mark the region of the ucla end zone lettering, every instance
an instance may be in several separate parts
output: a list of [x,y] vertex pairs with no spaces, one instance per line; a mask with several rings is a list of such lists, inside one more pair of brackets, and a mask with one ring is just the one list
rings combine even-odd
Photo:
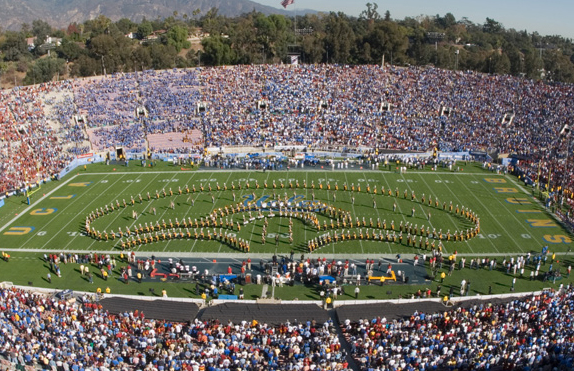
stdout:
[[11,235],[15,236],[24,235],[31,233],[35,228],[36,227],[30,226],[14,226],[4,233],[4,235]]

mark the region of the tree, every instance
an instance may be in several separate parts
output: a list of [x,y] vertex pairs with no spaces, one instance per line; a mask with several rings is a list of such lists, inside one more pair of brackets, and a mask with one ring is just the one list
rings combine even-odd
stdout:
[[301,43],[303,60],[307,63],[320,63],[326,61],[325,39],[326,35],[324,27],[324,20],[322,15],[308,14],[303,19],[302,26],[313,30],[312,32],[303,35]]
[[500,33],[503,29],[502,25],[498,22],[493,19],[491,19],[487,17],[484,26],[483,25],[484,32],[495,34]]
[[132,63],[133,62],[131,53],[133,41],[120,34],[114,36],[107,34],[102,34],[90,39],[88,43],[88,48],[92,57],[93,57],[101,62],[102,72],[110,73],[133,70]]
[[132,57],[134,64],[134,70],[140,70],[142,71],[150,68],[152,64],[152,61],[149,48],[143,46],[139,46],[134,49],[132,53]]
[[150,47],[151,67],[158,70],[161,69],[166,69],[175,67],[175,63],[177,52],[174,46],[170,45],[165,45],[158,43],[153,43]]
[[435,18],[436,23],[439,27],[446,30],[447,29],[455,25],[456,23],[456,19],[453,14],[449,12],[444,17],[440,17],[438,14]]
[[221,65],[230,64],[233,59],[233,55],[228,40],[220,36],[211,36],[202,40],[203,52],[201,56],[201,61],[207,65],[217,66]]
[[94,19],[85,22],[85,32],[89,32],[91,37],[94,37],[103,34],[108,33],[110,25],[112,24],[111,20],[107,17],[103,15],[100,15]]
[[135,25],[130,19],[126,18],[122,18],[116,22],[116,26],[121,33],[125,35],[132,31]]
[[389,21],[391,21],[391,14],[389,10],[386,10],[384,18],[384,20],[388,22]]
[[143,39],[150,35],[153,31],[153,28],[151,22],[144,20],[138,25],[137,30],[138,35],[140,39]]
[[503,53],[494,53],[491,57],[491,64],[490,68],[492,73],[501,74],[509,74],[511,65],[510,66],[510,61],[507,55]]
[[288,19],[282,15],[273,14],[267,17],[261,14],[257,18],[255,24],[257,30],[258,42],[265,46],[266,52],[277,60],[283,60],[287,54],[287,47],[291,28]]
[[113,36],[102,34],[97,36],[90,39],[88,45],[89,50],[94,54],[100,57],[105,57],[110,56],[114,52],[115,48],[115,42]]
[[81,55],[78,59],[73,65],[71,71],[71,76],[79,76],[84,77],[97,75],[101,74],[101,63],[93,58],[86,55]]
[[380,19],[380,15],[377,10],[378,8],[378,4],[370,2],[366,4],[367,9],[362,11],[360,14],[360,18],[363,18],[372,22]]
[[4,42],[1,44],[0,48],[4,53],[4,59],[8,61],[14,61],[18,60],[22,56],[29,56],[28,48],[25,36],[21,32],[7,31],[4,36],[5,36]]
[[72,40],[79,41],[83,33],[84,25],[82,24],[78,24],[74,22],[69,24],[66,31],[67,34]]
[[527,77],[532,79],[536,79],[540,78],[540,71],[544,66],[542,61],[539,56],[539,52],[535,48],[531,47],[524,51],[524,71]]
[[78,59],[81,55],[85,53],[84,49],[83,49],[76,43],[66,38],[63,38],[60,46],[56,47],[56,51],[59,57],[65,60],[72,61]]
[[218,14],[218,9],[214,7],[207,12],[205,16],[201,17],[200,22],[204,32],[210,35],[221,35],[225,33],[226,27],[226,19]]
[[411,44],[409,48],[407,53],[410,58],[411,63],[417,65],[424,65],[429,63],[434,62],[433,57],[434,56],[433,52],[434,46],[429,45],[426,41],[426,35],[425,30],[421,27],[417,27],[410,36]]
[[[229,35],[233,50],[236,56],[236,63],[242,64],[263,63],[266,59],[265,53],[269,51],[266,39],[259,36],[259,29],[256,29],[254,22],[254,16],[259,16],[259,14],[249,13],[239,19],[237,23],[232,28]],[[190,51],[188,58],[195,62],[195,51]]]
[[27,23],[23,23],[21,26],[20,32],[24,35],[25,38],[33,36],[32,35],[31,26]]
[[65,61],[61,59],[57,58],[41,58],[36,61],[29,69],[24,80],[25,84],[36,84],[51,81],[56,74],[63,74],[64,71]]
[[35,43],[36,47],[40,46],[46,42],[47,37],[51,35],[52,29],[50,25],[46,21],[40,20],[34,20],[32,23],[32,33],[35,38]]
[[354,32],[350,26],[348,17],[342,13],[335,13],[331,12],[327,18],[326,23],[326,41],[327,51],[332,62],[339,63],[349,63],[351,58],[351,50],[355,42]]
[[191,44],[187,39],[188,37],[188,29],[181,26],[174,26],[168,30],[167,35],[167,45],[171,45],[175,47],[175,48],[178,53],[184,48],[190,48]]
[[409,42],[406,32],[406,29],[393,22],[385,22],[384,21],[376,24],[374,28],[365,36],[365,41],[368,42],[371,48],[371,54],[374,60],[378,61],[381,60],[383,55],[384,55],[395,64],[404,62],[406,58],[406,52],[408,48]]

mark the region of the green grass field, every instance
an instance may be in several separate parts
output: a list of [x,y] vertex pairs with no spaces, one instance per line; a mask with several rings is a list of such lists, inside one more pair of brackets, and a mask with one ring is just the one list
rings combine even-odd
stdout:
[[[86,215],[119,201],[120,207],[92,222],[92,227],[102,232],[133,230],[135,226],[188,219],[199,223],[215,210],[247,201],[258,200],[269,203],[271,199],[306,201],[315,200],[349,212],[353,220],[368,223],[360,228],[365,235],[372,221],[375,228],[378,220],[387,224],[389,230],[393,221],[397,235],[401,222],[452,234],[451,241],[442,241],[446,253],[456,251],[462,254],[490,255],[519,254],[540,251],[545,244],[554,252],[567,252],[572,246],[572,238],[533,198],[513,177],[484,172],[408,172],[404,174],[377,171],[353,172],[313,171],[265,172],[236,171],[230,172],[180,171],[155,171],[141,168],[137,171],[128,172],[98,164],[89,169],[98,172],[81,171],[46,186],[34,195],[31,206],[17,205],[18,210],[12,215],[9,204],[0,210],[10,214],[11,221],[3,214],[0,245],[7,249],[24,249],[30,251],[60,252],[65,250],[119,252],[119,238],[103,241],[84,235]],[[288,241],[289,218],[283,217],[276,211],[267,228],[267,244],[261,245],[263,219],[258,219],[243,225],[243,214],[249,220],[248,212],[218,216],[217,221],[233,220],[235,227],[227,231],[251,242],[251,253],[267,253],[308,252],[307,241],[327,232],[293,217],[293,244]],[[399,243],[361,240],[341,241],[318,248],[315,253],[320,255],[339,254],[379,254],[418,253],[418,237],[416,248]],[[135,251],[165,253],[225,253],[240,252],[225,243],[184,238],[156,242],[135,246]],[[454,241],[454,231],[472,229],[475,223],[454,213],[457,206],[471,209],[480,219],[481,232],[470,240]],[[317,212],[320,225],[327,224],[332,235],[330,216]],[[360,229],[348,226],[342,230],[359,233]],[[279,245],[275,246],[274,235],[279,233]],[[205,235],[214,228],[204,226]],[[416,193],[416,201],[411,201],[412,191]],[[198,228],[190,228],[191,233],[202,231]],[[24,202],[16,197],[7,200]],[[241,223],[241,230],[237,232],[237,222]],[[133,211],[138,213],[137,221],[133,217]],[[453,212],[448,211],[452,201]],[[346,182],[348,191],[342,190]],[[146,199],[149,191],[152,200]],[[432,206],[427,202],[432,196]],[[424,193],[425,203],[420,202]],[[123,199],[129,205],[124,208]],[[383,186],[386,194],[381,195]],[[130,204],[133,196],[135,205]]]
[[[449,211],[449,204],[470,209],[480,220],[480,233],[466,241],[442,241],[446,253],[454,252],[471,257],[496,257],[500,259],[512,255],[540,252],[543,246],[549,246],[549,251],[567,259],[574,238],[534,199],[529,190],[514,177],[482,171],[478,165],[470,165],[461,172],[408,170],[405,175],[391,171],[354,171],[344,172],[308,169],[304,171],[267,172],[257,171],[185,171],[165,163],[155,168],[132,166],[128,168],[95,164],[77,171],[61,180],[46,184],[33,196],[29,207],[23,197],[10,197],[0,211],[0,247],[11,254],[10,269],[2,269],[0,280],[19,282],[39,281],[45,274],[39,259],[45,253],[58,253],[63,251],[121,253],[119,239],[104,241],[86,235],[84,228],[86,218],[90,213],[120,201],[120,207],[94,220],[91,225],[99,231],[116,232],[136,227],[190,218],[199,222],[213,211],[250,200],[268,202],[275,197],[299,202],[315,200],[350,213],[353,221],[365,219],[367,226],[337,229],[351,234],[376,230],[377,220],[385,221],[389,230],[393,223],[398,236],[400,223],[422,226],[454,235],[454,231],[472,229],[474,222]],[[226,231],[250,242],[251,256],[268,256],[274,253],[288,255],[290,251],[308,254],[308,241],[327,233],[334,237],[335,229],[319,230],[315,226],[293,217],[293,243],[289,243],[289,219],[274,211],[275,217],[268,218],[267,243],[263,245],[261,239],[263,218],[243,224],[243,214],[249,220],[249,212],[218,216],[217,221],[233,220],[235,227]],[[232,253],[238,256],[245,255],[240,250],[220,241],[196,239],[192,237],[137,245],[133,248],[140,256],[214,256]],[[316,249],[312,255],[331,257],[377,257],[422,253],[418,246],[406,246],[406,231],[403,243],[354,239],[327,244]],[[74,276],[64,283],[80,290],[87,282]],[[331,217],[318,211],[317,217],[321,226],[325,223],[330,227]],[[477,276],[475,290],[489,285]],[[118,289],[126,294],[135,289],[130,286]],[[189,227],[191,235],[202,230]],[[300,293],[286,294],[286,297],[299,297]],[[204,227],[205,236],[214,227]],[[182,297],[190,294],[176,288]],[[411,192],[416,193],[416,201],[411,201]],[[138,215],[137,221],[132,216],[134,209]],[[241,223],[241,231],[236,230],[237,222]],[[275,235],[279,235],[279,244],[275,244]],[[371,218],[375,228],[369,227]],[[168,196],[161,195],[164,188]],[[146,199],[149,191],[152,200]],[[443,201],[448,206],[443,211]],[[424,193],[425,203],[420,202]],[[434,205],[438,196],[439,206]],[[380,195],[383,187],[386,195]],[[433,201],[429,207],[429,195]],[[131,197],[136,200],[131,206]],[[124,198],[128,205],[123,207]]]

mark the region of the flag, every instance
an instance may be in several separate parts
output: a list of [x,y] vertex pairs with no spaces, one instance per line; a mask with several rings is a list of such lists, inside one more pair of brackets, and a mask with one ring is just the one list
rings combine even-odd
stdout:
[[281,5],[285,8],[289,5],[293,4],[294,2],[294,0],[283,0],[281,3]]

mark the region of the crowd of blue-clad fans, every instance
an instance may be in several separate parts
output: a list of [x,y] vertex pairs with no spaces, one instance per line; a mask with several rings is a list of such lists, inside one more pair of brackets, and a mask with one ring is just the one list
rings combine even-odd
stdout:
[[[295,145],[318,149],[390,149],[402,151],[429,151],[436,147],[443,151],[483,151],[516,154],[522,158],[520,166],[531,178],[546,182],[551,171],[554,183],[573,189],[571,138],[561,139],[560,132],[572,119],[574,112],[568,108],[574,96],[574,85],[552,84],[509,76],[490,75],[468,71],[450,71],[427,67],[311,65],[253,65],[128,73],[83,80],[69,80],[3,91],[0,95],[1,172],[0,191],[18,189],[33,181],[50,177],[66,166],[75,156],[121,146],[132,152],[146,152],[148,135],[157,134],[199,132],[203,141],[198,146],[184,151],[202,154],[204,147],[237,146],[266,147]],[[150,151],[177,151],[168,146]]]

